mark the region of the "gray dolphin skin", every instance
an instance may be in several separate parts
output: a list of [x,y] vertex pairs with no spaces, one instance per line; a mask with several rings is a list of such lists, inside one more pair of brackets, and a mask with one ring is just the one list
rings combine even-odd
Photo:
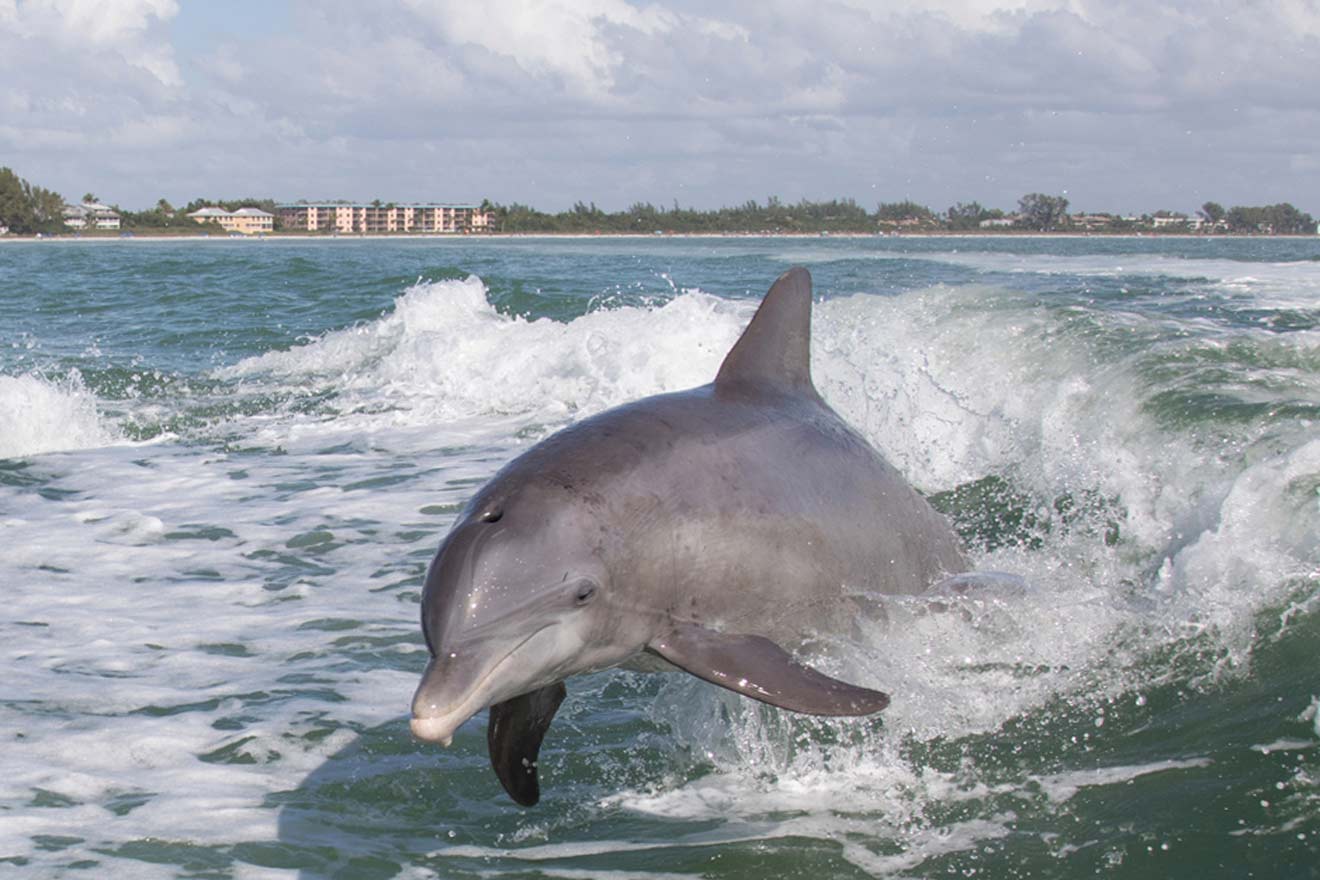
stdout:
[[855,431],[822,400],[812,383],[809,364],[811,280],[806,269],[794,268],[778,278],[710,385],[629,403],[568,426],[504,466],[467,504],[428,569],[420,618],[431,658],[412,702],[411,730],[419,739],[448,745],[461,724],[489,707],[488,744],[493,769],[511,798],[527,807],[538,802],[537,754],[572,675],[623,665],[651,670],[678,668],[714,684],[793,712],[854,717],[879,712],[890,702],[886,694],[833,679],[797,661],[790,651],[815,635],[850,631],[859,613],[853,594],[918,594],[943,576],[968,570],[957,538],[944,519]]

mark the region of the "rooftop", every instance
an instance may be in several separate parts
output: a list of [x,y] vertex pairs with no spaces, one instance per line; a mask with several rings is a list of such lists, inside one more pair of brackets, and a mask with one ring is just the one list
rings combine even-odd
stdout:
[[189,217],[197,218],[244,217],[274,217],[274,215],[255,207],[243,207],[231,212],[220,207],[208,206],[188,214]]
[[111,207],[95,202],[86,202],[79,205],[74,205],[66,204],[63,209],[63,213],[67,216],[72,215],[82,216],[88,214],[96,214],[104,216],[117,215]]
[[327,209],[335,208],[366,209],[408,208],[419,209],[478,209],[481,205],[473,203],[361,203],[335,202],[300,202],[296,203],[283,203],[276,205],[277,209],[302,209],[306,208]]

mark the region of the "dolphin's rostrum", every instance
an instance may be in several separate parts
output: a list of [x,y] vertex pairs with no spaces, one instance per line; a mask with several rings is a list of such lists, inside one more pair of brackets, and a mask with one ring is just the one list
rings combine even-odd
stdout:
[[422,626],[431,657],[413,701],[411,728],[418,738],[448,744],[459,725],[489,706],[488,746],[496,774],[515,802],[530,806],[538,801],[537,753],[572,675],[622,664],[653,669],[676,667],[714,684],[791,711],[820,715],[868,715],[886,707],[887,694],[834,679],[796,661],[789,651],[814,634],[846,630],[857,613],[849,595],[918,593],[943,576],[968,568],[951,528],[865,440],[824,403],[812,383],[809,364],[811,281],[807,270],[795,267],[777,280],[710,385],[629,403],[567,427],[509,463],[469,501],[429,568],[422,600]]

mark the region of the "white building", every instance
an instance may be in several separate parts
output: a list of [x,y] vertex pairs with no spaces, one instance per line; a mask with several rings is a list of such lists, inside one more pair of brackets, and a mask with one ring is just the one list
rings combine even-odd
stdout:
[[63,208],[64,225],[70,228],[80,230],[84,229],[115,230],[120,229],[121,218],[113,209],[100,203],[88,202],[77,206],[67,205]]
[[1152,220],[1152,224],[1155,229],[1173,226],[1184,226],[1188,229],[1195,231],[1200,229],[1204,222],[1203,218],[1199,217],[1192,217],[1174,214],[1174,215],[1153,216]]

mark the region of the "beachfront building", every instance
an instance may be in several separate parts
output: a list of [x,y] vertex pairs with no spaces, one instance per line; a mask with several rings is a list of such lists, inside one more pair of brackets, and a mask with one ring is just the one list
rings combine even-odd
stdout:
[[1152,219],[1152,226],[1156,229],[1172,227],[1179,227],[1194,231],[1199,231],[1204,223],[1203,217],[1191,217],[1187,215],[1175,213],[1157,213]]
[[1072,229],[1085,231],[1106,230],[1110,229],[1119,218],[1107,213],[1077,213],[1070,216],[1070,225]]
[[121,218],[112,208],[96,202],[87,202],[80,205],[65,205],[63,211],[64,225],[72,229],[82,230],[87,229],[110,230],[120,230]]
[[219,207],[209,206],[188,214],[196,223],[216,222],[228,232],[246,235],[273,232],[274,215],[254,207],[244,207],[232,212]]
[[231,231],[246,234],[273,232],[275,215],[255,207],[243,207],[231,213],[228,225],[223,222],[220,224]]
[[492,226],[492,214],[478,205],[464,204],[429,204],[296,203],[277,206],[284,229],[350,234],[365,233],[437,233],[460,234],[489,232]]

